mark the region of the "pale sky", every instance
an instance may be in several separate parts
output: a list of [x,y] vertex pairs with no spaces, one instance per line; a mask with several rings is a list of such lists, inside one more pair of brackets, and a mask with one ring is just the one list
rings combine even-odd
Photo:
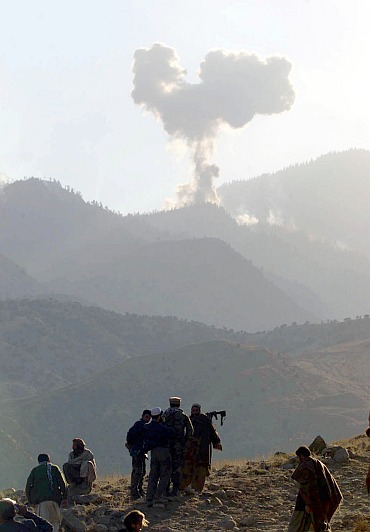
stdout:
[[284,57],[293,64],[289,78],[295,90],[295,102],[289,111],[269,116],[257,116],[241,130],[224,129],[218,136],[213,161],[221,169],[216,185],[236,179],[246,179],[314,158],[330,151],[340,151],[355,147],[370,149],[370,70],[368,66],[370,49],[370,2],[366,0],[122,0],[11,0],[1,0],[0,38],[0,173],[13,180],[26,176],[51,177],[80,191],[86,200],[94,199],[122,213],[162,209],[166,197],[175,199],[176,184],[190,181],[192,172],[190,156],[186,149],[171,142],[160,121],[134,103],[131,94],[133,86],[132,65],[135,50],[160,42],[176,50],[181,65],[187,72],[187,82],[196,83],[200,64],[210,50],[219,48],[239,52],[255,53],[263,58],[275,55]]

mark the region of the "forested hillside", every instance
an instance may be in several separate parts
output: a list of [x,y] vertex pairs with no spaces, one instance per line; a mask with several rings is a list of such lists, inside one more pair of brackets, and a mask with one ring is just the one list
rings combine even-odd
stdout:
[[270,351],[295,357],[337,347],[348,345],[350,353],[356,348],[365,354],[370,336],[370,318],[366,317],[340,322],[335,321],[319,324],[312,323],[283,325],[272,330],[255,334],[225,328],[218,328],[194,321],[180,320],[175,317],[144,316],[135,314],[120,314],[70,301],[60,301],[51,298],[36,300],[9,300],[0,302],[0,401],[33,395],[43,391],[59,388],[88,379],[105,369],[113,367],[127,358],[171,351],[191,345],[220,340],[264,348]]
[[340,246],[354,249],[369,255],[370,233],[370,215],[368,207],[370,200],[370,151],[354,149],[347,151],[327,154],[307,163],[294,165],[273,174],[265,174],[250,180],[241,180],[225,184],[218,189],[225,209],[235,216],[249,215],[262,222],[268,222],[296,230],[301,230],[313,238],[327,240]]
[[315,313],[304,308],[288,294],[264,276],[263,272],[225,242],[214,238],[185,238],[171,233],[171,227],[164,229],[153,228],[144,218],[133,216],[122,217],[94,205],[88,205],[77,195],[62,189],[58,184],[33,179],[6,186],[4,190],[5,199],[0,206],[0,211],[6,223],[0,230],[0,244],[11,259],[15,260],[39,281],[49,293],[64,294],[115,311],[159,315],[171,315],[205,322],[209,324],[253,331],[278,325],[283,322],[297,320],[301,322],[318,318]]

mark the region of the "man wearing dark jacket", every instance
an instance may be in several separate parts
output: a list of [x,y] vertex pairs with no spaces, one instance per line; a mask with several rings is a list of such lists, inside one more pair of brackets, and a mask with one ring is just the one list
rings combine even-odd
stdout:
[[175,435],[174,429],[163,424],[162,411],[158,406],[151,410],[152,421],[147,427],[144,442],[144,452],[151,451],[151,455],[150,470],[146,500],[149,507],[153,505],[153,501],[155,494],[159,502],[163,502],[163,498],[165,494],[170,481],[172,464],[170,450],[170,443]]
[[188,439],[184,457],[184,462],[182,470],[181,489],[190,488],[191,492],[201,493],[204,487],[206,477],[210,475],[212,449],[216,449],[222,451],[222,446],[220,438],[209,417],[201,412],[201,405],[198,403],[194,403],[191,408],[191,414],[190,418],[195,433]]
[[60,510],[60,506],[62,502],[66,501],[67,497],[67,488],[59,467],[51,463],[49,455],[43,453],[38,456],[39,465],[32,470],[27,480],[25,492],[28,500],[33,506],[36,506],[36,514],[52,523],[53,527],[53,532],[58,532],[61,519]]
[[[0,532],[28,532],[32,531],[37,532],[52,532],[53,529],[52,525],[42,518],[29,511],[26,506],[17,504],[16,502],[11,499],[6,498],[0,500]],[[21,521],[16,518],[17,512],[19,516],[25,518]]]
[[130,493],[132,500],[136,500],[144,496],[143,486],[143,482],[146,472],[146,468],[144,446],[144,438],[147,425],[151,419],[151,411],[147,409],[143,411],[141,419],[135,422],[133,426],[128,430],[126,438],[126,447],[129,451],[132,458],[132,467]]

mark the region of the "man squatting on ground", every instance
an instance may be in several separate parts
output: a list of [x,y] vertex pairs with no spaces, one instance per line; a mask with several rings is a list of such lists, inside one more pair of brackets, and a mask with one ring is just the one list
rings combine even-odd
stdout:
[[68,458],[68,462],[63,465],[63,472],[68,484],[72,486],[80,486],[84,488],[84,493],[90,493],[93,483],[96,478],[96,466],[93,453],[87,448],[85,442],[80,438],[74,438],[72,441],[72,450],[69,454]]
[[25,491],[27,498],[31,505],[36,506],[36,514],[50,522],[53,526],[53,532],[58,532],[61,521],[60,505],[66,503],[67,495],[67,489],[59,467],[51,463],[49,455],[43,453],[38,456],[39,465],[33,468],[27,480]]
[[167,495],[173,496],[177,496],[179,493],[181,478],[181,472],[183,464],[185,450],[187,441],[194,434],[193,426],[189,418],[180,407],[181,403],[181,398],[177,397],[170,397],[169,402],[170,406],[164,411],[164,419],[166,426],[172,427],[175,432],[175,436],[170,445],[170,450],[172,462],[171,480],[172,482],[172,492],[170,492],[170,485],[167,489]]
[[149,507],[153,505],[154,495],[161,502],[165,494],[170,481],[172,465],[170,450],[170,442],[174,439],[175,433],[173,427],[167,427],[163,422],[161,407],[157,407],[151,410],[152,421],[147,424],[145,433],[144,448],[145,452],[151,451],[151,458],[146,499]]
[[340,503],[343,497],[336,481],[326,466],[320,460],[312,458],[308,447],[302,446],[295,452],[300,462],[291,477],[299,483],[300,487],[297,497],[294,511],[288,528],[288,532],[307,532],[312,525],[315,532],[329,532],[332,530],[329,523]]
[[[37,532],[52,532],[53,528],[51,524],[44,519],[29,511],[25,505],[20,505],[11,499],[5,498],[0,500],[0,532],[28,532],[32,531]],[[17,513],[23,519],[21,520],[17,517]]]
[[185,451],[180,488],[182,490],[189,486],[198,493],[201,493],[204,487],[206,477],[210,475],[212,448],[222,451],[222,446],[220,438],[216,430],[208,416],[202,413],[200,404],[194,403],[191,408],[191,413],[190,420],[193,426],[194,431],[193,436],[189,437]]
[[129,451],[130,455],[132,458],[132,467],[130,491],[131,497],[133,501],[145,496],[143,489],[143,482],[146,472],[146,454],[144,451],[144,438],[146,429],[146,425],[151,421],[151,410],[145,409],[142,414],[142,417],[137,421],[134,424],[127,433],[126,442],[126,447]]

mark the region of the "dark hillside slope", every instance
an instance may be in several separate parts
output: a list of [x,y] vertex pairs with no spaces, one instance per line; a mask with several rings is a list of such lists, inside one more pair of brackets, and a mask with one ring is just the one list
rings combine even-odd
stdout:
[[340,345],[365,345],[370,337],[370,319],[366,318],[320,324],[307,323],[302,325],[282,326],[266,333],[250,334],[241,331],[237,332],[225,328],[219,329],[199,322],[180,320],[175,317],[141,316],[134,314],[122,315],[95,307],[88,307],[74,302],[46,299],[40,300],[9,300],[0,302],[0,401],[34,395],[45,390],[51,390],[82,381],[92,377],[106,368],[112,367],[126,358],[171,351],[190,345],[219,340],[226,340],[243,344],[255,345],[295,357]]
[[144,218],[133,216],[123,217],[96,206],[85,203],[79,195],[64,190],[56,183],[33,179],[5,186],[0,211],[4,223],[0,228],[0,244],[12,258],[44,284],[49,293],[65,294],[110,310],[144,314],[169,315],[201,321],[209,324],[253,331],[272,327],[283,322],[314,320],[318,317],[312,312],[306,310],[279,289],[250,263],[224,243],[215,239],[180,240],[177,235],[168,240],[169,228],[163,229],[153,228]]
[[0,205],[0,245],[3,253],[22,267],[32,275],[41,274],[66,257],[87,246],[97,244],[108,239],[114,245],[118,241],[122,245],[141,240],[154,240],[158,238],[158,231],[153,232],[139,221],[132,224],[132,217],[123,217],[107,210],[96,204],[92,205],[85,202],[78,194],[62,188],[58,183],[31,178],[25,181],[18,181],[3,187]]
[[365,341],[370,338],[370,319],[368,314],[363,317],[359,316],[355,319],[346,318],[345,320],[341,321],[334,320],[320,323],[293,324],[289,326],[284,325],[276,328],[271,331],[256,334],[247,340],[259,346],[292,356],[296,356],[301,354],[314,352],[334,346],[348,343]]
[[203,204],[140,216],[157,230],[169,228],[182,237],[202,238],[206,236],[216,237],[228,243],[236,250],[258,267],[263,269],[269,279],[302,307],[321,318],[333,318],[342,319],[347,316],[352,316],[369,312],[368,293],[370,293],[370,260],[356,252],[341,250],[328,241],[312,240],[310,231],[295,230],[262,222],[253,226],[240,225],[222,208],[209,204]]
[[140,314],[173,315],[185,319],[191,319],[212,325],[246,330],[250,332],[273,327],[284,322],[315,320],[315,316],[301,308],[248,261],[222,241],[210,238],[189,240],[162,241],[140,246],[115,248],[110,255],[105,254],[105,258],[94,263],[88,261],[85,271],[81,267],[84,257],[76,255],[74,260],[70,259],[68,273],[63,265],[64,277],[58,275],[58,270],[54,270],[55,280],[48,285],[50,289],[75,294],[101,307],[121,312],[131,312]]
[[40,285],[36,280],[31,277],[21,268],[12,261],[0,253],[0,300],[11,298],[40,295],[45,293],[45,288]]

